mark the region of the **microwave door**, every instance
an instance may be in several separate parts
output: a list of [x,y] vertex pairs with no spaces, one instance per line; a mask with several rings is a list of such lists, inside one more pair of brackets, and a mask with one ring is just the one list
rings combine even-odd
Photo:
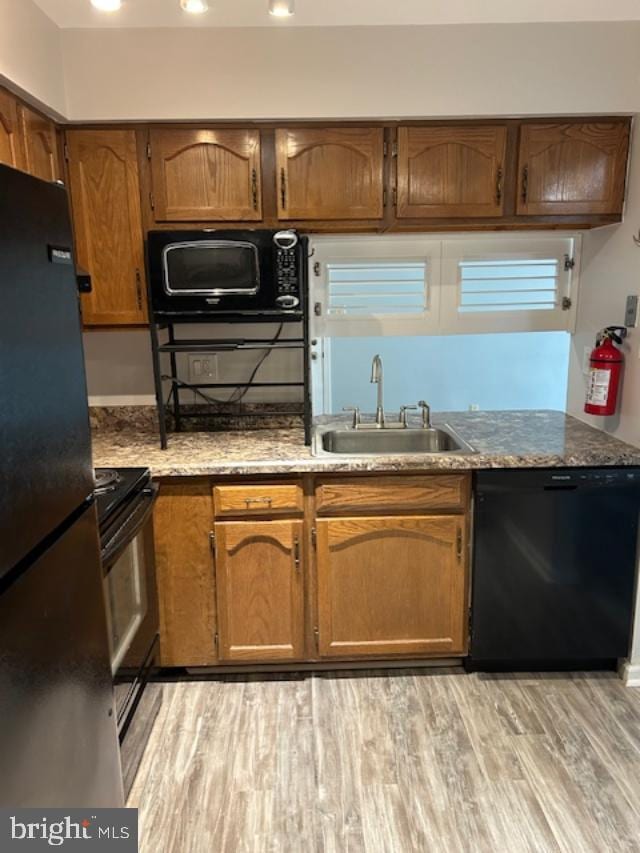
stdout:
[[258,247],[248,242],[216,240],[174,243],[166,246],[163,251],[163,282],[165,294],[170,297],[191,296],[215,300],[217,304],[226,296],[256,297],[260,289],[260,269]]

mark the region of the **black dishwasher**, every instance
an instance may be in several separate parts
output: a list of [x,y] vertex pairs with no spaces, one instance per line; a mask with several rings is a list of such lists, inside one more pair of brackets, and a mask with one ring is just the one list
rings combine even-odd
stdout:
[[640,468],[488,470],[475,474],[474,546],[470,654],[465,666],[471,671],[508,671],[595,668],[612,668],[628,654],[634,601],[638,523],[640,508]]

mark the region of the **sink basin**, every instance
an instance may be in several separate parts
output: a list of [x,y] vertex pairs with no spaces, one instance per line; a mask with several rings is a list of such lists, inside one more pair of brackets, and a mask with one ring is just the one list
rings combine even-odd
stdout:
[[314,451],[315,455],[334,454],[359,455],[385,455],[435,453],[475,453],[474,449],[460,438],[447,424],[429,429],[413,428],[399,429],[359,430],[343,428],[319,428],[314,437]]

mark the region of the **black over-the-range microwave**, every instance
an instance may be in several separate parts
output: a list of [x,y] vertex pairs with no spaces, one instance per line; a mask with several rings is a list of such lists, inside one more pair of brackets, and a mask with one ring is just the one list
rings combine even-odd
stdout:
[[298,320],[303,316],[308,244],[308,240],[292,230],[183,230],[179,231],[151,231],[148,235],[148,248],[151,308],[154,315],[168,319],[221,320],[279,321]]

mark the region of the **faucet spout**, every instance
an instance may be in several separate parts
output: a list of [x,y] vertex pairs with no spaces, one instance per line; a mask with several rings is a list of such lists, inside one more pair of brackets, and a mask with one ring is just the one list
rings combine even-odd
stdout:
[[383,388],[383,363],[380,355],[376,354],[372,360],[371,381],[372,384],[377,384],[376,426],[384,428],[384,411]]

